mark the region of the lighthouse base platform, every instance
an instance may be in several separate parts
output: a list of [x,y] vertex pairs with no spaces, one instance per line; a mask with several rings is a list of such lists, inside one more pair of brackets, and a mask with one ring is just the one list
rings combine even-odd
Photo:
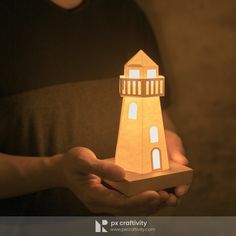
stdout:
[[[125,179],[123,181],[117,182],[112,181],[108,180],[104,180],[105,184],[106,183],[115,189],[128,196],[131,196],[144,191],[149,190],[156,190],[154,191],[162,190],[181,185],[190,184],[192,180],[193,170],[190,168],[172,161],[170,161],[170,169],[163,171],[153,171],[149,173],[145,174],[140,174],[132,172],[126,171]],[[115,158],[110,158],[105,161],[115,162]]]

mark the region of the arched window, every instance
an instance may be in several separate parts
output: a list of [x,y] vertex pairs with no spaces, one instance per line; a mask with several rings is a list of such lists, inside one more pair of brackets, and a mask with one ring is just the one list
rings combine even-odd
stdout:
[[150,129],[150,143],[157,143],[159,139],[158,136],[158,128],[156,126],[152,126]]
[[137,70],[131,69],[129,71],[129,78],[136,78],[134,79],[138,78],[136,79],[140,78],[140,71],[136,69]]
[[154,79],[152,78],[157,78],[156,69],[148,69],[147,72],[147,78]]
[[154,166],[152,166],[154,170],[161,169],[161,161],[160,152],[158,148],[154,148],[152,151],[152,165]]
[[128,117],[128,119],[137,119],[137,104],[133,102],[129,104]]

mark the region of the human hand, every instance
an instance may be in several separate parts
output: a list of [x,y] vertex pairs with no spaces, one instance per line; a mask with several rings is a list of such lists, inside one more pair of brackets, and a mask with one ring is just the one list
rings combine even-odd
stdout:
[[112,163],[102,160],[97,159],[95,155],[91,150],[81,147],[70,149],[66,154],[60,154],[55,156],[56,162],[56,176],[60,176],[58,180],[61,186],[70,189],[75,194],[77,198],[81,200],[90,211],[94,213],[100,214],[104,213],[114,215],[150,215],[157,212],[162,206],[162,202],[168,202],[169,205],[173,204],[172,196],[170,196],[167,192],[163,191],[155,192],[157,191],[146,191],[131,197],[128,197],[121,193],[106,187],[101,183],[101,179],[108,179],[112,181],[120,181],[124,178],[125,174],[124,170],[120,167]]
[[[165,130],[165,133],[167,148],[169,158],[174,161],[183,165],[188,165],[189,163],[188,159],[185,157],[185,153],[183,145],[180,137],[174,132],[169,130]],[[189,189],[189,185],[182,185],[176,187],[174,193],[175,191],[175,196],[176,200],[180,197],[187,193]],[[172,195],[173,199],[175,198]]]

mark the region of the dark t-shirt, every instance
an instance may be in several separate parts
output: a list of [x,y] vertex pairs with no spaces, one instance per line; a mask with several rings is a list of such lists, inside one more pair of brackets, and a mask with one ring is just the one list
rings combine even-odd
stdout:
[[[114,155],[119,119],[121,99],[118,93],[118,76],[123,73],[123,67],[127,60],[135,54],[139,49],[143,50],[159,64],[161,63],[158,49],[154,35],[143,13],[132,0],[86,0],[78,7],[71,10],[65,10],[47,0],[0,0],[0,26],[1,30],[0,45],[1,49],[0,88],[0,152],[10,154],[32,156],[48,156],[65,151],[75,146],[85,146],[93,150],[99,158],[106,158]],[[57,188],[0,201],[0,215],[92,215],[69,190]],[[165,107],[168,103],[166,99],[162,101]]]

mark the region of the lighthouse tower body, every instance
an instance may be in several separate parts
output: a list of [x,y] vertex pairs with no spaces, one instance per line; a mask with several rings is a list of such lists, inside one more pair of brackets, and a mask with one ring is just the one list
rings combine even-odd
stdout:
[[115,163],[123,167],[125,170],[141,174],[145,174],[154,171],[160,171],[169,169],[169,162],[167,153],[163,122],[160,101],[160,96],[164,96],[165,85],[163,76],[159,75],[159,66],[153,61],[141,50],[125,64],[124,75],[120,77],[120,85],[119,89],[121,97],[123,97],[119,130],[115,158]]

